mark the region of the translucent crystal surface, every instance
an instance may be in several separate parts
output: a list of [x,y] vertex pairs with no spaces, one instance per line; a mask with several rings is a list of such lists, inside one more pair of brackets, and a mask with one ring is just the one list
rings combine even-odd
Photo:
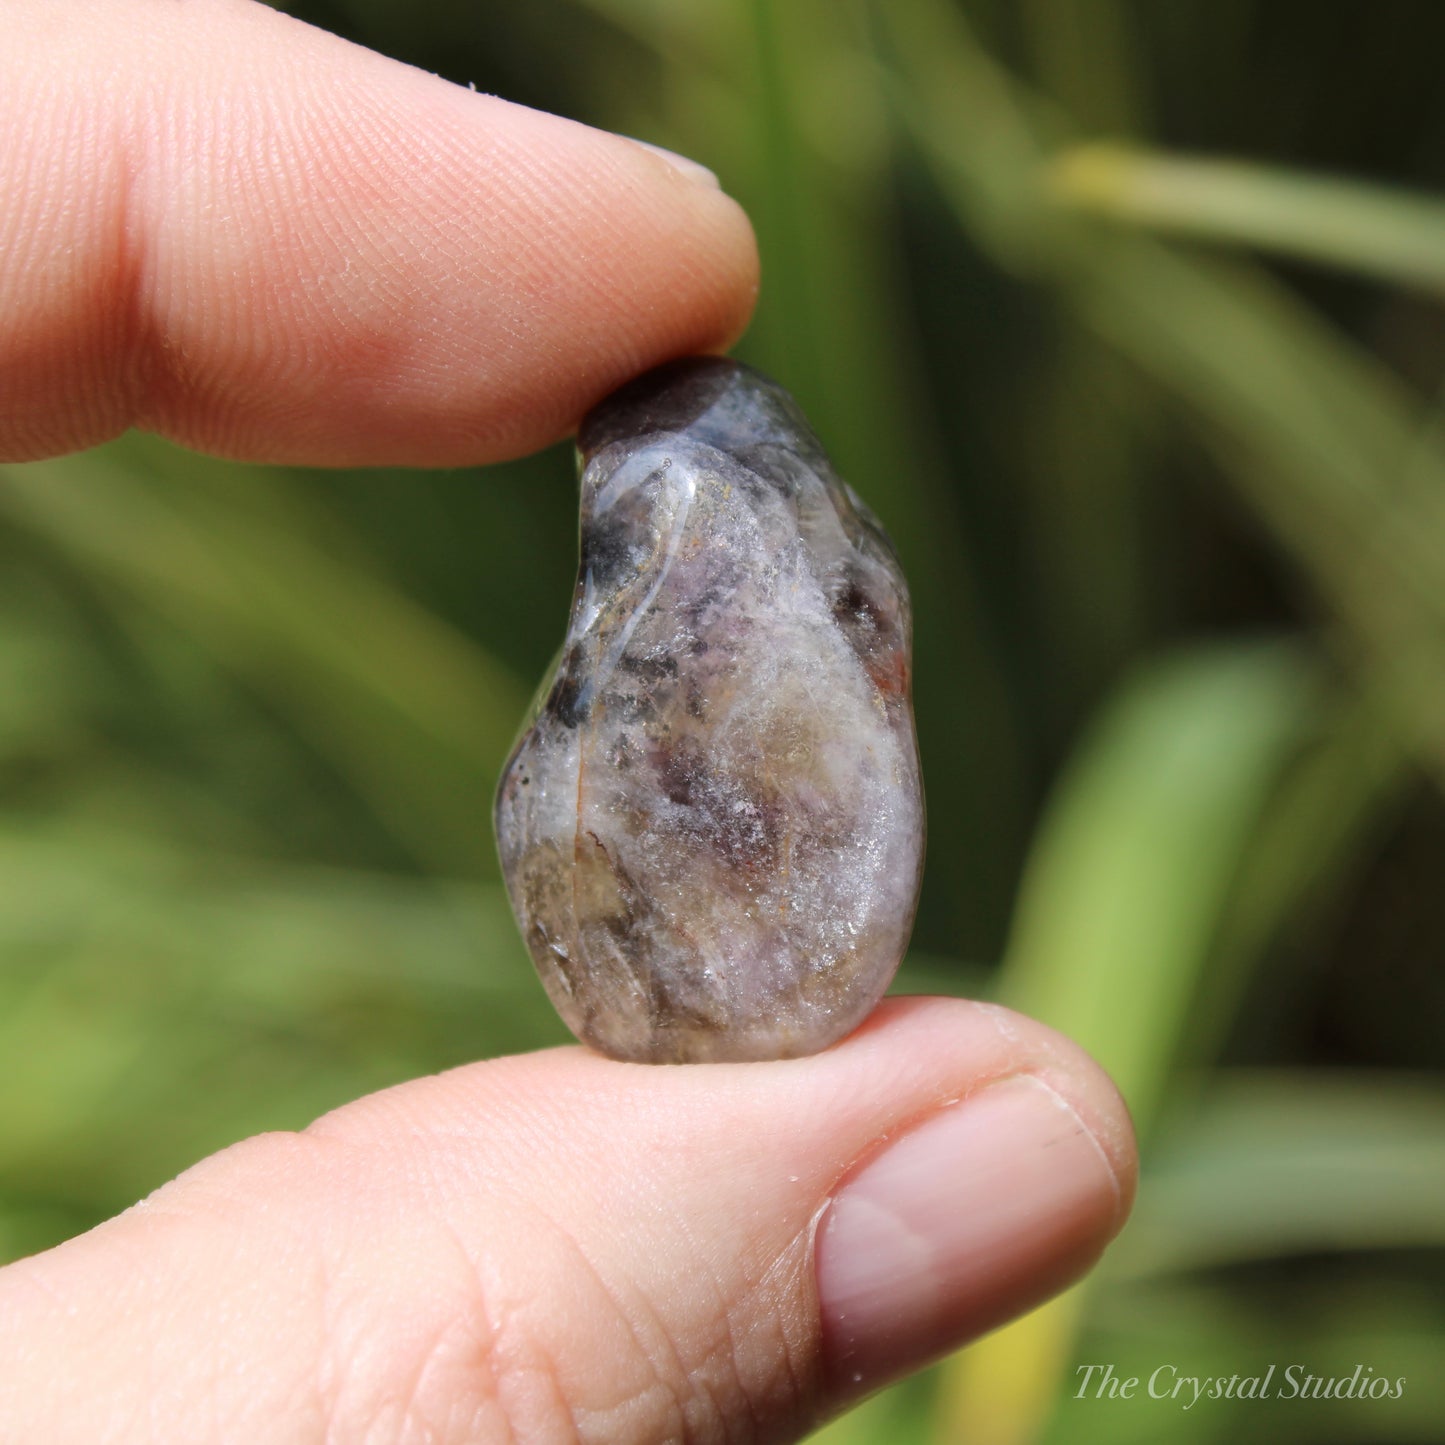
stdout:
[[911,929],[923,857],[923,805],[910,700],[910,606],[897,556],[871,513],[839,478],[789,395],[762,375],[729,360],[699,357],[649,372],[595,408],[581,427],[581,567],[566,640],[537,712],[505,769],[495,809],[501,859],[514,909],[549,996],[577,1037],[615,1058],[660,1062],[781,1058],[817,1051],[857,1026],[892,980]]

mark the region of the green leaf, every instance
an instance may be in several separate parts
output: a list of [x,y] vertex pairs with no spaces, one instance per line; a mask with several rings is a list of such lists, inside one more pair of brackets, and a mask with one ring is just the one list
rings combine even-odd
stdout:
[[352,782],[415,855],[447,873],[492,870],[486,797],[525,710],[526,691],[506,667],[392,586],[342,541],[301,523],[306,513],[297,492],[278,492],[271,472],[189,457],[151,441],[129,437],[105,450],[4,470],[4,515],[84,562],[144,609],[200,644],[218,662],[270,697]]
[[1428,1080],[1376,1075],[1274,1072],[1230,1071],[1212,1076],[1197,1107],[1164,1134],[1164,1146],[1150,1159],[1134,1218],[1106,1263],[1107,1279],[1141,1277],[1303,1252],[1445,1247],[1445,1089]]
[[1396,380],[1262,274],[1177,257],[1153,243],[1135,239],[1119,247],[1110,266],[1100,262],[1080,274],[1075,294],[1085,319],[1186,404],[1225,470],[1306,570],[1347,626],[1368,679],[1387,707],[1401,740],[1445,779],[1445,693],[1429,682],[1445,670],[1445,476],[1445,451],[1422,425],[1421,408]]
[[1341,177],[1318,176],[1232,160],[1180,157],[1111,145],[1089,144],[1066,150],[1056,160],[1048,177],[1053,193],[1064,206],[1132,226],[1193,239],[1246,246],[1367,274],[1385,280],[1445,295],[1445,199],[1412,194]]
[[1445,692],[1429,682],[1445,670],[1445,445],[1426,421],[1426,406],[1398,379],[1262,272],[1181,256],[1147,238],[1122,231],[1096,235],[1068,224],[1071,212],[1043,202],[1057,190],[1046,161],[1069,124],[986,56],[957,12],[931,0],[887,10],[887,29],[898,58],[892,92],[898,117],[930,166],[958,221],[1005,266],[1050,278],[1078,317],[1184,405],[1224,470],[1345,623],[1370,687],[1386,702],[1399,738],[1445,781]]
[[1202,650],[1148,667],[1128,684],[1098,718],[1060,784],[1038,833],[1017,901],[1014,930],[997,990],[1001,999],[1077,1038],[1110,1070],[1142,1127],[1150,1122],[1186,1028],[1189,1009],[1224,916],[1242,853],[1283,773],[1308,736],[1319,695],[1313,674],[1298,650],[1279,644]]
[[[1190,1013],[1231,898],[1240,858],[1286,768],[1308,738],[1320,689],[1302,653],[1283,643],[1198,650],[1144,668],[1105,706],[1057,788],[1038,832],[1016,906],[1015,925],[997,990],[1001,1000],[1051,1024],[1083,1044],[1113,1075],[1143,1132],[1149,1129],[1185,1039]],[[1064,1376],[1084,1297],[1077,1289],[965,1351],[946,1371],[938,1437],[995,1440],[1026,1439],[1041,1426]]]
[[536,980],[499,884],[471,885],[184,853],[160,839],[65,825],[0,829],[0,865],[8,885],[0,929],[0,1197],[35,1219],[54,1201],[57,1233],[83,1213],[85,1224],[124,1206],[202,1155],[259,1129],[297,1126],[359,1094],[488,1053],[561,1041],[562,1031]]

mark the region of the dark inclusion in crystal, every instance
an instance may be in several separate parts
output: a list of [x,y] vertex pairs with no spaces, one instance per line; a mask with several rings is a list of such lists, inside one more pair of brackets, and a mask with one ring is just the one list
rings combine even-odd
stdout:
[[512,904],[547,991],[572,1031],[614,1058],[659,1062],[772,1059],[816,1052],[853,1029],[870,1012],[895,972],[912,927],[923,854],[923,804],[910,700],[910,606],[900,564],[876,519],[838,476],[790,396],[764,376],[728,359],[679,361],[646,374],[599,405],[581,426],[581,565],[566,642],[536,713],[505,768],[495,809],[499,848]]

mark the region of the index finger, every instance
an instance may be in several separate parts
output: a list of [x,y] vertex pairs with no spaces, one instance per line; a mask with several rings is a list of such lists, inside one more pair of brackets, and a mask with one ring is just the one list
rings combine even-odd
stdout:
[[120,0],[58,9],[46,0],[0,0],[6,43],[0,87],[0,166],[0,459],[32,459],[96,443],[135,425],[224,456],[318,465],[479,463],[526,453],[565,435],[586,407],[631,375],[673,355],[724,348],[745,326],[756,294],[756,254],[748,219],[720,190],[631,141],[454,86],[246,0],[178,6],[154,0]]

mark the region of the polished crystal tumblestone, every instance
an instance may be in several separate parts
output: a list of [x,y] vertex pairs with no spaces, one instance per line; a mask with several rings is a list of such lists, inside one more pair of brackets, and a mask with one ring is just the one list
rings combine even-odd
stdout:
[[581,566],[564,648],[501,780],[495,815],[504,876],[522,930],[549,995],[576,1036],[614,1058],[659,1062],[782,1058],[818,1051],[859,1025],[892,980],[911,931],[923,856],[923,804],[910,700],[910,609],[905,581],[891,545],[868,509],[837,476],[791,397],[761,374],[729,360],[697,357],[649,372],[596,407],[581,427]]

